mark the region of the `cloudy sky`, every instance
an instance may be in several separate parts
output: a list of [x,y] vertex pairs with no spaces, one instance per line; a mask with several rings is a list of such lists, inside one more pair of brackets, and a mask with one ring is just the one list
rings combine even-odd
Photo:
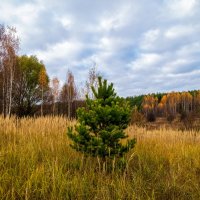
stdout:
[[45,63],[47,71],[51,78],[57,76],[60,80],[65,81],[68,68],[74,73],[76,81],[80,84],[84,84],[88,70],[96,63],[98,71],[106,78],[114,83],[117,91],[120,96],[131,96],[153,92],[178,91],[200,89],[200,0],[88,0],[1,0],[0,5],[0,23],[6,25],[11,25],[16,27],[21,41],[21,47],[20,54],[37,55],[37,57]]

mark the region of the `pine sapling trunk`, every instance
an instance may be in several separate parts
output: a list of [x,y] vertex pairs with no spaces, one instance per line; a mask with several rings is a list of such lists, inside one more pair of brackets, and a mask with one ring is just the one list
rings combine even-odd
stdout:
[[55,115],[55,98],[54,96],[53,107],[53,115]]
[[69,99],[68,101],[68,116],[70,120],[71,118],[71,107],[70,103],[71,103]]

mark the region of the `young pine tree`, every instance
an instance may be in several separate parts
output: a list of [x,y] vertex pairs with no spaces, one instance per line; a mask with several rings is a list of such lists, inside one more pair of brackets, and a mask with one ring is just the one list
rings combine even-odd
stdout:
[[127,152],[134,147],[135,139],[126,141],[126,144],[122,144],[121,140],[128,137],[123,130],[127,128],[131,116],[131,112],[129,104],[123,99],[117,96],[113,88],[113,84],[107,84],[107,80],[102,81],[102,77],[98,77],[98,82],[99,86],[97,90],[93,87],[92,88],[95,100],[90,99],[86,96],[86,108],[79,108],[77,114],[79,123],[75,127],[75,132],[72,127],[68,128],[68,136],[73,140],[72,148],[89,155],[101,157],[103,160],[107,157],[111,158],[124,156],[123,155]]

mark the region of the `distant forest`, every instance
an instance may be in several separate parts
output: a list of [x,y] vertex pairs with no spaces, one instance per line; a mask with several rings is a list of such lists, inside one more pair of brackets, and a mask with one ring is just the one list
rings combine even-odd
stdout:
[[145,95],[141,95],[132,97],[128,97],[126,98],[130,103],[132,107],[137,107],[137,110],[147,114],[150,112],[153,112],[163,116],[166,116],[170,114],[176,115],[178,113],[182,114],[180,113],[187,112],[185,113],[194,112],[199,112],[200,110],[200,90],[194,90],[190,91],[178,92],[160,93],[156,93]]

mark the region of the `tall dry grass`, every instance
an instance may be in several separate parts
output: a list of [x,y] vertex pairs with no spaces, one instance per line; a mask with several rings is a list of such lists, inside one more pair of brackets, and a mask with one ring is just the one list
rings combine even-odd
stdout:
[[132,126],[127,129],[127,133],[132,137],[137,137],[137,143],[135,147],[127,156],[128,163],[125,171],[117,170],[117,166],[114,172],[107,173],[98,169],[98,161],[94,158],[89,158],[83,159],[83,156],[69,147],[69,141],[66,134],[67,126],[75,125],[75,121],[70,121],[62,117],[25,118],[20,120],[15,118],[6,119],[0,118],[0,199],[46,199],[50,200],[63,199],[145,199],[159,199],[163,200],[178,199],[200,199],[200,134],[196,132],[180,131],[169,130],[163,129],[151,131]]

